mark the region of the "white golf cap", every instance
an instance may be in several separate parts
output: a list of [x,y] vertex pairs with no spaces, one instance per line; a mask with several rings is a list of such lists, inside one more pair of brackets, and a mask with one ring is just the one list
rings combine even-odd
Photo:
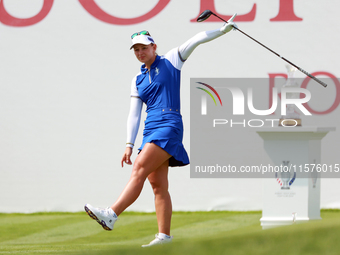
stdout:
[[148,45],[152,43],[155,44],[155,43],[152,37],[148,35],[145,35],[141,34],[136,36],[132,39],[132,44],[130,48],[131,49],[132,49],[134,45],[139,44]]

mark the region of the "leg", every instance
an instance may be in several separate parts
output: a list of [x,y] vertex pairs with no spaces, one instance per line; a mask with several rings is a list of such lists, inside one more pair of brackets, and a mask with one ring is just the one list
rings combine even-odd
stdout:
[[168,167],[169,163],[168,160],[162,164],[157,170],[149,174],[148,179],[153,189],[155,196],[155,206],[159,233],[163,233],[170,236],[170,230],[172,211],[172,205],[170,195],[168,191]]
[[154,171],[159,167],[172,156],[158,146],[152,143],[146,143],[141,153],[137,157],[134,163],[131,176],[128,182],[123,191],[115,203],[111,207],[114,212],[119,215],[129,206],[137,199],[140,194],[147,176]]

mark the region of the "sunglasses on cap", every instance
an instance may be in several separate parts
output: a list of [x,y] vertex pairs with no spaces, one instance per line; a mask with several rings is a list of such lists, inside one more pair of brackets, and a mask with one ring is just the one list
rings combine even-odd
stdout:
[[133,34],[132,33],[131,39],[132,39],[137,36],[140,35],[146,35],[151,36],[149,32],[145,30],[143,31],[137,32]]

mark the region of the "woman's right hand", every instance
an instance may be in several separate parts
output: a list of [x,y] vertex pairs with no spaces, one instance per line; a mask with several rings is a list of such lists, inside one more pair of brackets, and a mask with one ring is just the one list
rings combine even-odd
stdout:
[[134,150],[130,147],[126,147],[126,149],[123,155],[121,162],[121,166],[123,167],[125,162],[127,164],[129,165],[132,165],[132,163],[130,159],[130,158],[132,154],[132,150]]
[[236,12],[224,25],[220,30],[222,32],[226,34],[227,33],[231,31],[232,30],[238,29],[238,27],[233,21],[237,14]]

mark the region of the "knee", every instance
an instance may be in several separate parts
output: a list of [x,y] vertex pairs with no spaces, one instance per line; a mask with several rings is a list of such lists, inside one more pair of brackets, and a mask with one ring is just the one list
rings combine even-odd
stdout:
[[134,178],[139,179],[143,181],[147,178],[147,174],[145,172],[145,167],[143,166],[144,165],[138,162],[134,162],[136,163],[133,166],[132,172],[131,176]]
[[168,184],[160,181],[156,181],[152,180],[149,179],[149,181],[153,190],[153,192],[155,195],[159,195],[168,194]]

